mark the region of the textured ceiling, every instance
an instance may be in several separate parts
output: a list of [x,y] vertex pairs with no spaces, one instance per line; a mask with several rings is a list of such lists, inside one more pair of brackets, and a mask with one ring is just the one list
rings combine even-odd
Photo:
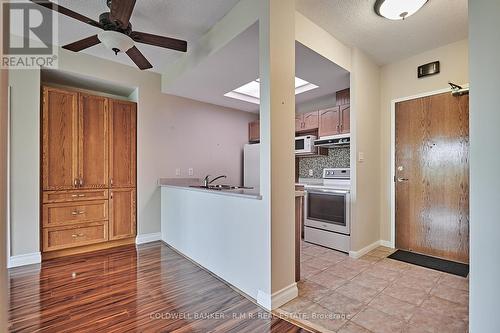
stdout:
[[393,21],[382,18],[375,14],[373,7],[375,0],[296,0],[297,10],[316,23],[347,45],[358,47],[373,57],[378,64],[385,64],[400,60],[430,49],[467,38],[468,34],[468,27],[467,0],[430,0],[420,11],[403,21]]
[[[259,34],[258,25],[254,24],[231,41],[223,48],[203,61],[195,68],[173,82],[168,88],[166,92],[176,95],[214,104],[251,112],[259,112],[259,106],[251,103],[225,97],[224,94],[259,77]],[[296,76],[314,84],[320,88],[296,95],[296,103],[304,103],[316,98],[325,96],[349,87],[350,77],[348,72],[310,49],[297,42],[296,47]]]
[[[138,0],[130,21],[134,30],[187,40],[189,49],[189,44],[195,42],[202,36],[232,8],[240,0]],[[59,45],[64,45],[85,37],[98,33],[99,29],[62,15],[58,15],[59,33]],[[161,72],[180,56],[178,52],[138,43],[138,47],[154,66],[153,71]],[[101,13],[109,11],[106,5],[106,0],[59,0],[58,4],[96,20]],[[131,66],[135,66],[129,58],[123,54],[116,56],[101,43],[82,52],[123,63]]]

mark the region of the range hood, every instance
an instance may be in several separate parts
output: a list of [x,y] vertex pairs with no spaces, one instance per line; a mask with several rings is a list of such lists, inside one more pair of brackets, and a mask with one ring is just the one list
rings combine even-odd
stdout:
[[314,141],[314,143],[315,147],[332,148],[345,146],[349,146],[350,144],[350,133],[346,133],[348,134],[343,134],[324,137],[320,137],[320,138]]

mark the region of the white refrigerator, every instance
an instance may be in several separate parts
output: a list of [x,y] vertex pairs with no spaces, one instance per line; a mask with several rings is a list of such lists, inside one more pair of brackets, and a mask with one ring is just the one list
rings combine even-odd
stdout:
[[260,188],[260,144],[245,144],[244,149],[244,186],[247,187]]

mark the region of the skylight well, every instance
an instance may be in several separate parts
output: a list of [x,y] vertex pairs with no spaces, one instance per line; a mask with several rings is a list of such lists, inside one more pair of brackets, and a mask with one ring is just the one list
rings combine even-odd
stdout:
[[[225,94],[224,96],[248,102],[256,104],[260,104],[260,78],[252,81]],[[318,88],[318,86],[297,77],[295,77],[295,93],[296,95]]]

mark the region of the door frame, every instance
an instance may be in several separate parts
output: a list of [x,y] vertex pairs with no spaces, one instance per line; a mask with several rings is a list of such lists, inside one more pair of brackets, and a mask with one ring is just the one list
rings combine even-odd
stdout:
[[[402,102],[419,98],[442,94],[443,93],[451,93],[450,87],[446,88],[430,91],[414,95],[398,98],[391,100],[391,139],[390,146],[391,144],[390,153],[390,170],[391,170],[389,182],[390,188],[390,240],[389,244],[391,248],[395,248],[395,244],[396,214],[395,210],[396,206],[395,199],[396,194],[394,178],[396,174],[395,169],[395,122],[395,109],[396,103]],[[469,89],[469,83],[462,84],[462,88]]]

